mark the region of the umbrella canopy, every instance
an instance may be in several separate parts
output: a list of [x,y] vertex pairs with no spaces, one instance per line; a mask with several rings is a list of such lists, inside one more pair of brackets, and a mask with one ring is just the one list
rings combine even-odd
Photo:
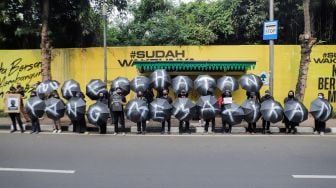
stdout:
[[213,93],[216,86],[216,82],[214,78],[208,75],[200,75],[195,79],[194,84],[194,86],[196,90],[197,90],[200,95],[204,96],[210,94],[207,92],[209,92]]
[[68,102],[66,106],[66,113],[72,121],[73,120],[78,120],[81,116],[85,115],[86,107],[86,103],[82,98],[78,97],[72,97]]
[[311,105],[310,112],[316,120],[324,122],[328,120],[332,117],[333,108],[330,103],[330,102],[324,99],[318,98],[313,101],[312,101]]
[[113,90],[117,90],[115,89],[120,88],[122,91],[124,95],[126,95],[130,93],[130,82],[127,78],[123,77],[117,77],[116,79],[112,81],[112,85],[111,85]]
[[109,109],[107,105],[99,101],[97,101],[97,102],[89,106],[89,108],[87,112],[87,118],[90,124],[97,125],[101,124],[106,123],[110,115]]
[[175,77],[172,81],[172,86],[174,93],[179,94],[183,90],[188,93],[193,87],[193,82],[191,78],[187,76],[179,76]]
[[60,99],[54,98],[53,97],[48,99],[45,102],[46,106],[45,111],[49,119],[57,120],[63,117],[64,117],[65,111],[66,106],[65,106],[64,102]]
[[263,83],[260,77],[256,75],[252,74],[245,74],[247,75],[243,75],[239,80],[239,82],[242,88],[247,91],[252,92],[258,92],[262,86],[263,84]]
[[172,113],[178,120],[183,121],[187,121],[193,118],[195,115],[197,111],[196,105],[189,99],[187,98],[178,98],[173,104],[173,108]]
[[242,108],[244,112],[244,119],[249,123],[253,123],[258,121],[261,115],[260,110],[261,105],[257,102],[253,100],[249,99],[245,100],[241,107],[243,107]]
[[53,91],[58,89],[60,84],[58,81],[54,80],[48,80],[44,81],[37,86],[36,91],[38,96],[43,99],[45,98],[45,96],[53,92]]
[[155,121],[159,121],[160,122],[170,118],[171,114],[172,105],[170,104],[169,103],[167,100],[159,98],[157,98],[152,102],[150,103],[149,108],[150,110],[150,114],[151,118]]
[[150,79],[144,76],[138,76],[136,77],[132,80],[130,84],[130,88],[135,92],[141,91],[144,92],[148,89],[149,89],[150,85]]
[[148,104],[146,101],[139,99],[134,99],[130,101],[129,101],[126,106],[126,117],[130,120],[134,122],[138,122],[147,120],[148,119],[149,111]]
[[215,118],[215,117],[219,110],[218,103],[215,97],[211,95],[206,95],[208,96],[201,96],[198,100],[196,104],[198,108],[199,113],[203,119],[210,119]]
[[284,114],[287,118],[290,121],[294,122],[299,123],[308,119],[308,111],[307,109],[301,102],[293,100],[289,100],[291,101],[286,102],[284,106]]
[[70,98],[75,96],[75,95],[81,91],[80,86],[80,84],[76,81],[72,79],[65,81],[61,89],[62,95],[65,99],[69,100]]
[[264,119],[273,123],[276,123],[282,120],[283,118],[283,109],[280,103],[271,99],[269,99],[261,103],[260,111],[263,118]]
[[224,76],[220,78],[217,81],[217,87],[223,92],[228,91],[232,92],[239,89],[239,85],[237,80],[233,77],[229,76]]
[[151,87],[155,88],[156,90],[160,90],[167,89],[171,84],[171,78],[169,74],[163,69],[158,69],[160,70],[155,70],[150,76],[150,83]]
[[92,79],[86,86],[86,94],[91,100],[95,100],[99,99],[99,93],[102,92],[107,92],[107,87],[106,85],[102,80],[98,79]]
[[224,120],[228,123],[232,125],[235,125],[241,123],[244,117],[244,112],[242,108],[239,105],[233,103],[225,105],[225,109],[223,110],[221,114]]
[[30,117],[38,118],[42,117],[45,111],[45,106],[46,108],[45,102],[38,97],[36,96],[37,97],[33,97],[29,98],[26,104],[25,108]]

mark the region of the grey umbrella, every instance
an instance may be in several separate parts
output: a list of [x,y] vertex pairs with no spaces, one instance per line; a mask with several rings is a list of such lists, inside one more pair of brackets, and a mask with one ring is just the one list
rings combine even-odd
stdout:
[[188,121],[194,117],[197,112],[197,110],[196,106],[190,99],[186,98],[178,98],[173,104],[173,108],[172,113],[178,120],[183,121]]
[[241,123],[244,118],[244,112],[242,108],[238,105],[233,103],[229,104],[226,104],[224,109],[221,114],[224,120],[228,123],[232,125],[235,125]]
[[269,99],[261,103],[260,111],[263,118],[264,119],[273,123],[275,123],[281,121],[283,118],[283,109],[280,103],[271,99]]
[[291,101],[286,102],[284,106],[284,114],[287,118],[290,121],[294,122],[299,123],[308,119],[308,111],[307,109],[301,102],[293,100],[289,100]]
[[66,105],[66,113],[71,120],[78,120],[81,116],[85,115],[86,109],[86,103],[82,98],[78,97],[74,97],[70,99]]
[[37,97],[33,97],[29,98],[25,106],[25,108],[30,117],[38,118],[42,117],[45,111],[45,106],[46,108],[45,102],[38,97],[36,96]]
[[263,83],[260,77],[256,75],[252,74],[245,74],[247,75],[243,75],[239,80],[239,82],[242,88],[247,91],[252,92],[258,92],[262,86],[263,84]]
[[69,100],[70,98],[75,96],[75,94],[80,92],[81,91],[80,86],[80,84],[76,81],[72,79],[65,81],[61,89],[62,95],[65,99]]
[[46,96],[47,95],[53,92],[53,91],[58,89],[60,84],[59,83],[58,81],[54,80],[48,80],[44,81],[37,86],[36,90],[37,94],[40,98],[44,99]]
[[92,79],[86,86],[86,94],[91,100],[95,100],[99,99],[99,93],[102,92],[107,92],[107,87],[105,83],[102,80],[98,79]]
[[325,122],[331,118],[332,116],[333,108],[330,103],[330,102],[324,99],[318,98],[311,102],[310,112],[316,120],[320,121]]
[[66,106],[65,106],[64,102],[60,99],[54,98],[53,97],[48,99],[45,102],[46,106],[45,111],[47,115],[50,119],[57,120],[63,117],[64,117],[65,111]]
[[200,116],[204,119],[210,119],[215,118],[216,115],[219,111],[218,103],[215,97],[211,95],[206,95],[208,96],[201,96],[198,100],[196,104],[197,105]]
[[99,101],[97,101],[97,102],[89,106],[89,108],[87,112],[87,118],[90,124],[97,125],[101,124],[106,123],[110,115],[109,109],[107,105]]
[[169,74],[163,69],[158,69],[160,70],[155,70],[150,76],[150,81],[151,87],[156,88],[154,89],[160,90],[167,89],[171,84],[171,78]]
[[244,112],[244,119],[249,123],[253,123],[258,121],[261,115],[260,111],[260,107],[261,107],[259,103],[253,100],[249,99],[248,99],[244,101],[244,102],[241,106]]
[[131,81],[130,85],[131,89],[135,92],[141,91],[144,92],[148,89],[149,89],[150,85],[150,81],[149,78],[148,78],[144,76],[138,76],[136,77]]
[[149,111],[148,104],[146,101],[139,99],[134,99],[130,101],[129,101],[126,106],[126,117],[130,120],[134,122],[138,122],[147,120],[148,119]]
[[130,82],[127,78],[123,77],[118,77],[112,81],[112,89],[117,90],[115,89],[120,88],[125,96],[130,93]]
[[224,76],[220,78],[217,81],[217,87],[223,92],[228,91],[232,92],[239,89],[239,85],[237,80],[233,77],[229,76]]
[[152,120],[156,121],[160,121],[160,122],[166,119],[169,119],[171,115],[171,112],[172,106],[167,100],[159,98],[157,98],[152,102],[150,103],[149,107],[150,111],[150,115],[152,119]]
[[193,82],[191,78],[187,76],[178,76],[173,79],[172,80],[172,86],[174,93],[179,94],[183,90],[188,93],[191,89],[192,91],[193,86]]
[[194,83],[194,87],[198,92],[200,95],[204,96],[210,94],[207,92],[209,92],[213,93],[215,88],[216,88],[216,82],[214,78],[208,75],[200,75],[195,79]]

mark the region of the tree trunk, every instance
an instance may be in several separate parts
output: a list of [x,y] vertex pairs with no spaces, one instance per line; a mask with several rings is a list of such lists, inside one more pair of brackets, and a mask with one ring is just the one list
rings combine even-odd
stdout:
[[41,40],[41,45],[42,65],[42,81],[49,80],[51,80],[51,72],[50,68],[51,60],[51,41],[50,41],[48,33],[49,33],[48,23],[49,15],[49,0],[42,0],[42,21]]
[[305,92],[307,80],[309,64],[311,60],[310,57],[311,52],[313,47],[315,43],[316,45],[317,39],[313,37],[312,38],[311,29],[311,24],[309,8],[310,4],[310,0],[305,0],[303,1],[304,13],[304,34],[299,35],[299,40],[301,44],[301,56],[299,74],[296,87],[296,97],[301,101],[305,100],[304,99]]

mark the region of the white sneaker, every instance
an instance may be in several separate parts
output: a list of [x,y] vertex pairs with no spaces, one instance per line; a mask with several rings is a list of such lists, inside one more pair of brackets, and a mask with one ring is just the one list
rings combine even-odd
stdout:
[[122,134],[122,136],[125,136],[126,135],[124,131]]
[[54,129],[52,133],[57,133],[59,131],[55,129]]
[[117,133],[112,134],[115,135],[117,135]]
[[56,132],[58,133],[61,133],[62,131],[60,129]]
[[320,136],[324,136],[324,132],[320,132]]
[[314,131],[314,135],[317,135],[319,133],[316,131]]

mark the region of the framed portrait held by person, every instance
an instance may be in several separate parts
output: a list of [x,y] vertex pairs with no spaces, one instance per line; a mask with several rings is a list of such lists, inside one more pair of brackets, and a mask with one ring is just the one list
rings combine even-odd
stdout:
[[19,94],[8,94],[4,95],[4,112],[9,113],[20,113],[20,109],[21,103],[20,105],[21,99],[20,101],[21,95]]

